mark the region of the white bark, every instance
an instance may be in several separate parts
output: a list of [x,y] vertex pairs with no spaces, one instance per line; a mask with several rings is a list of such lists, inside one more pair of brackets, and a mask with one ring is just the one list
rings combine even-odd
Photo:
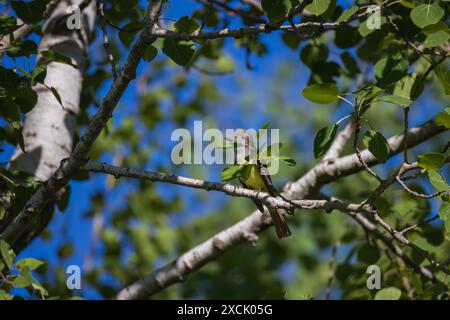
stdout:
[[[67,13],[67,8],[72,4],[80,4],[83,0],[61,0],[44,25],[44,35],[39,46],[39,50],[51,50],[71,58],[77,68],[58,62],[50,62],[47,66],[47,75],[44,83],[49,87],[54,87],[58,92],[62,100],[63,108],[49,89],[39,83],[34,89],[38,95],[38,101],[35,107],[25,117],[23,132],[26,154],[17,148],[11,160],[11,169],[20,170],[34,175],[37,180],[46,181],[58,167],[61,160],[68,157],[72,150],[76,116],[79,112],[80,97],[83,81],[83,74],[87,63],[85,54],[88,44],[87,38],[93,28],[96,10],[94,1],[82,11],[82,30],[78,31],[74,30],[67,32],[62,31],[61,25],[54,24],[59,18]],[[41,56],[37,57],[37,66],[44,62]]]

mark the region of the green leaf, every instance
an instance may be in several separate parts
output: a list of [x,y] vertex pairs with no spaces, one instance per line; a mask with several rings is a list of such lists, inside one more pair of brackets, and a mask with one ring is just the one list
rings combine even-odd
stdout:
[[302,39],[294,32],[283,32],[281,36],[283,41],[286,45],[288,47],[294,50],[297,49]]
[[24,140],[21,129],[17,128],[13,128],[13,134],[16,142],[24,153],[26,153],[24,142]]
[[0,253],[8,269],[11,270],[13,265],[13,260],[9,252],[10,251],[10,247],[8,243],[6,241],[2,240],[0,240]]
[[415,25],[422,29],[423,28],[429,25],[432,25],[437,23],[443,18],[444,14],[444,10],[437,2],[431,3],[426,4],[421,4],[413,9],[410,14],[412,20]]
[[319,16],[326,12],[331,3],[331,0],[313,0],[311,4],[308,5],[304,8],[313,14],[317,16]]
[[437,170],[444,166],[445,162],[445,157],[444,155],[440,153],[431,152],[429,153],[425,153],[419,156],[418,157],[418,165],[422,168],[428,170]]
[[449,186],[441,175],[437,171],[433,170],[428,170],[428,174],[429,180],[432,186],[438,191],[449,191]]
[[449,220],[450,220],[450,202],[448,201],[442,201],[440,205],[438,210],[440,218],[446,221]]
[[28,24],[37,24],[43,19],[43,15],[47,5],[48,0],[35,0],[30,2],[20,1],[11,1],[11,6],[19,18],[23,21]]
[[32,284],[32,288],[40,292],[41,296],[48,296],[48,292],[37,280],[33,279]]
[[33,69],[32,74],[32,84],[33,86],[37,84],[38,83],[44,83],[44,82],[46,75],[47,70],[45,65],[41,65]]
[[308,44],[302,49],[300,54],[300,58],[304,64],[310,67],[314,67],[314,65],[318,65],[320,63],[325,63],[328,57],[329,52],[328,47],[322,44],[320,45],[314,45]]
[[138,4],[138,0],[126,0],[128,1],[120,0],[115,0],[113,4],[113,8],[118,12],[130,11],[136,8],[137,4]]
[[[328,20],[333,18],[334,19],[335,19],[334,16],[336,9],[336,4],[337,0],[331,0],[331,2],[327,9],[321,16],[324,20]],[[340,10],[339,11],[340,13]]]
[[20,126],[20,111],[19,106],[18,106],[14,103],[12,101],[8,107],[9,108],[4,108],[0,109],[1,113],[6,119],[10,124],[16,123],[19,124],[19,128]]
[[1,15],[3,16],[0,16],[0,34],[2,35],[6,35],[16,30],[20,27],[17,24],[16,18],[9,16],[5,15]]
[[442,21],[441,21],[436,24],[430,25],[422,29],[422,31],[425,35],[429,35],[435,33],[439,31],[443,31],[450,32],[450,28]]
[[44,262],[40,260],[33,258],[26,258],[18,261],[16,265],[18,269],[22,269],[25,267],[26,267],[30,270],[35,270],[45,263]]
[[20,268],[20,273],[16,276],[13,282],[14,282],[14,286],[19,287],[27,288],[31,286],[32,284],[32,278],[29,267],[27,266],[22,266],[21,270]]
[[349,52],[343,52],[341,55],[341,59],[344,64],[345,67],[350,75],[355,75],[361,72],[356,61],[351,55]]
[[341,49],[351,48],[357,45],[362,39],[361,35],[359,33],[357,28],[352,26],[348,24],[344,24],[338,28],[337,29],[335,33],[335,37],[334,42],[336,46],[337,47]]
[[374,264],[378,261],[380,257],[380,253],[377,247],[373,246],[369,244],[364,244],[358,251],[357,256],[358,260],[365,263],[366,264],[371,265],[369,264]]
[[[267,148],[261,147],[261,149],[258,153],[258,159],[264,159],[273,158],[277,158],[278,160],[280,150],[283,148],[283,144],[281,143],[276,143],[269,145]],[[256,138],[259,139],[259,137]]]
[[[4,206],[0,206],[0,222],[6,215],[6,210]],[[0,269],[1,271],[1,267],[0,265]]]
[[1,15],[3,16],[0,16],[0,35],[2,35],[4,36],[9,34],[13,32],[19,27],[16,22],[16,19],[13,17],[5,15]]
[[[358,27],[358,31],[360,35],[364,38],[365,38],[371,34],[380,29],[377,29],[371,26],[370,28],[368,24],[369,20],[368,18],[367,20],[363,21]],[[386,23],[387,19],[385,17],[381,16],[380,19],[380,26]]]
[[374,299],[377,300],[399,300],[401,296],[401,292],[398,288],[392,287],[388,287],[390,288],[385,288],[378,291],[376,294]]
[[[124,46],[129,47],[133,42],[134,38],[138,31],[142,29],[143,25],[144,24],[140,21],[134,21],[136,22],[131,22],[127,24],[122,27],[118,34],[119,38],[124,45]],[[121,1],[125,3],[127,2],[125,1]]]
[[338,99],[339,89],[335,83],[324,83],[322,84],[314,84],[307,87],[303,89],[302,94],[304,97],[312,102],[319,104],[328,104],[333,102]]
[[270,22],[274,23],[285,17],[288,13],[292,6],[291,1],[292,0],[262,0],[261,5],[263,9],[270,21]]
[[435,47],[437,47],[449,41],[450,37],[450,34],[444,31],[438,31],[427,36],[423,46],[426,48]]
[[316,159],[320,158],[322,156],[327,152],[335,138],[338,126],[337,124],[333,124],[335,125],[325,127],[319,130],[316,135],[314,141],[314,154]]
[[177,64],[183,66],[188,66],[193,56],[195,51],[193,47],[193,43],[190,41],[177,41],[170,38],[166,38],[163,43],[163,52],[171,59]]
[[30,286],[31,286],[32,282],[30,277],[20,274],[16,276],[13,282],[15,287],[26,288]]
[[410,215],[415,213],[418,209],[418,204],[416,201],[409,199],[404,199],[403,201],[399,201],[395,203],[392,207],[393,212],[403,218]]
[[400,2],[404,7],[412,9],[413,7],[414,9],[414,1],[416,0],[400,0]]
[[154,46],[150,45],[146,48],[143,58],[145,62],[151,62],[157,55],[158,51]]
[[296,161],[293,159],[289,157],[285,156],[280,156],[279,158],[281,161],[289,166],[294,166],[296,165]]
[[37,94],[36,93],[33,89],[29,87],[25,87],[18,90],[18,94],[14,101],[19,107],[21,112],[23,113],[27,113],[33,109],[37,102],[38,98]]
[[410,106],[412,103],[413,102],[409,99],[401,96],[393,95],[389,95],[380,98],[379,101],[395,104],[397,104],[406,107]]
[[450,129],[450,108],[446,108],[444,112],[441,112],[437,114],[435,120],[436,124],[440,126],[444,126],[445,128]]
[[271,122],[269,121],[265,123],[264,123],[259,130],[263,130],[268,128],[269,127]]
[[63,109],[64,109],[64,108],[61,97],[60,96],[56,88],[52,87],[50,87],[50,90],[56,99]]
[[11,69],[7,69],[0,65],[0,87],[2,87],[8,91],[10,90],[14,91],[21,83],[21,77],[15,72]]
[[222,170],[221,177],[222,181],[229,181],[237,178],[240,177],[244,168],[244,166],[242,165],[233,165],[228,167],[227,167]]
[[390,152],[390,148],[388,142],[382,134],[378,132],[373,130],[369,130],[364,134],[363,139],[364,144],[372,154],[380,163],[384,163],[389,157]]
[[5,50],[9,57],[19,57],[24,56],[28,57],[32,55],[37,53],[37,46],[35,42],[31,40],[19,41],[21,40],[15,40],[10,43],[10,44]]
[[74,251],[74,247],[72,243],[65,243],[59,247],[57,253],[59,258],[64,259],[72,255]]
[[9,294],[3,290],[0,289],[0,300],[13,300],[14,298],[15,297]]
[[450,70],[446,69],[444,66],[440,65],[433,70],[441,83],[443,87],[444,91],[446,95],[450,95]]
[[72,63],[72,59],[71,58],[64,55],[56,52],[52,50],[43,50],[38,53],[49,61],[54,61],[66,64],[71,66],[75,68],[77,68],[77,66],[76,65]]
[[184,32],[191,33],[199,29],[200,28],[200,24],[194,19],[188,16],[182,16],[174,25],[176,31],[180,32]]
[[374,65],[374,72],[380,86],[386,86],[400,80],[405,76],[408,69],[409,65],[408,61],[404,59],[382,58]]
[[339,22],[344,22],[350,19],[359,9],[357,6],[354,6],[350,8],[342,12],[342,13],[339,17],[336,22],[341,23]]

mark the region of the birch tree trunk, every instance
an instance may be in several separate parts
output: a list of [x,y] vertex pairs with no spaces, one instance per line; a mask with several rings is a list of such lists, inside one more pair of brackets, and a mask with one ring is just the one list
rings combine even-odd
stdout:
[[[38,95],[38,101],[34,109],[25,115],[23,130],[25,153],[18,147],[12,157],[10,164],[10,169],[23,171],[33,175],[38,181],[46,181],[57,169],[61,161],[69,156],[72,150],[76,119],[80,109],[80,99],[83,82],[83,77],[87,62],[87,53],[89,38],[93,29],[96,11],[95,6],[95,1],[77,0],[61,0],[44,23],[43,34],[39,47],[39,51],[50,50],[70,58],[76,67],[67,64],[54,61],[48,63],[39,54],[36,61],[36,66],[47,63],[47,74],[45,80],[45,86],[39,83],[33,88]],[[54,203],[50,203],[37,219],[37,223],[23,234],[14,247],[15,251],[19,252],[29,244],[48,224],[52,216]],[[67,9],[72,5],[79,5],[84,9],[80,11],[81,29],[69,30],[66,26],[66,21],[70,16]],[[56,89],[62,101],[62,106],[49,88]],[[83,8],[83,4],[90,3]]]
[[[82,88],[84,70],[87,64],[87,58],[88,38],[92,31],[95,17],[95,1],[91,1],[89,5],[81,12],[81,30],[68,30],[66,24],[69,6],[82,4],[83,0],[61,0],[44,25],[42,38],[38,50],[50,50],[71,58],[76,67],[54,61],[47,64],[47,75],[45,81],[46,86],[38,84],[34,88],[38,95],[38,101],[34,109],[25,116],[23,131],[26,154],[17,148],[11,159],[11,169],[24,171],[33,175],[37,180],[46,181],[57,168],[61,160],[68,157],[72,150],[76,116],[79,112],[80,96]],[[54,87],[60,95],[64,109],[60,104],[54,94],[45,86]],[[40,65],[45,62],[39,55],[35,64]]]

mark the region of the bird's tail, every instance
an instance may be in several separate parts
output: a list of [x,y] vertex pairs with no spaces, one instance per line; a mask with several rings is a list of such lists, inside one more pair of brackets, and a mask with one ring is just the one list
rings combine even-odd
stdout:
[[274,208],[268,208],[268,209],[272,219],[278,238],[282,239],[291,235],[291,232],[286,222],[286,221],[285,217],[281,211]]

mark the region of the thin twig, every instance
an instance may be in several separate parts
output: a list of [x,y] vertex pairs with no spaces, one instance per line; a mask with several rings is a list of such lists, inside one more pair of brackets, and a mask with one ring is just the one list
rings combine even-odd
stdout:
[[111,48],[109,44],[106,27],[106,21],[104,11],[104,4],[103,0],[97,0],[97,10],[99,17],[100,22],[103,36],[103,45],[105,49],[108,56],[108,59],[110,63],[113,77],[114,80],[117,79],[117,74],[115,62],[113,57]]
[[373,171],[364,160],[358,147],[358,138],[361,128],[361,121],[358,108],[357,107],[354,113],[355,124],[354,135],[353,147],[360,163],[364,167],[366,171],[374,177],[380,182],[384,180]]
[[425,220],[419,223],[409,227],[402,229],[404,230],[399,231],[400,234],[404,235],[405,233],[415,229],[431,222],[439,218],[439,214],[437,214],[432,217]]
[[328,279],[325,297],[326,300],[330,300],[331,296],[332,284],[335,272],[334,271],[334,266],[336,262],[337,254],[338,249],[340,245],[340,241],[337,241],[334,246],[333,244],[331,255],[329,261],[329,266]]
[[409,107],[405,107],[404,109],[403,107],[404,119],[404,161],[405,163],[409,163],[408,158],[408,152],[407,143],[409,122]]

